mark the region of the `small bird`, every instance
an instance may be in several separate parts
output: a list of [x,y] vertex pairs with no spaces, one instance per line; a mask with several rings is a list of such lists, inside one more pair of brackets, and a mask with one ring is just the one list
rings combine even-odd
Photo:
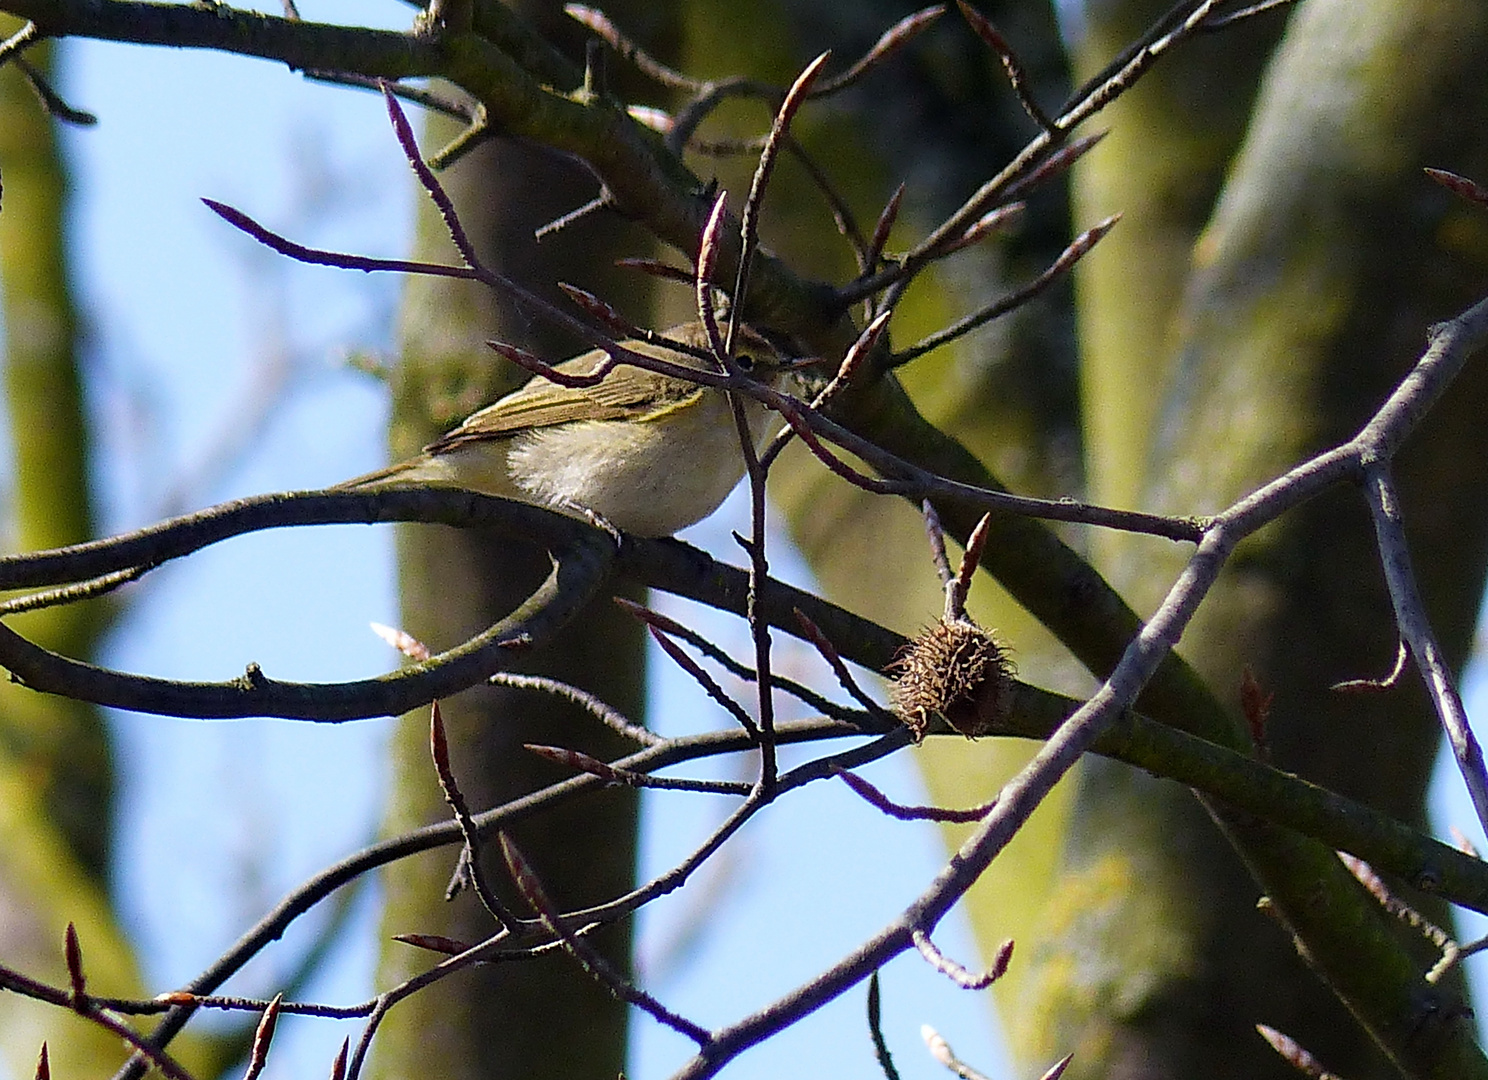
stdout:
[[[592,387],[568,388],[539,376],[476,413],[424,449],[418,456],[337,486],[354,489],[425,485],[461,488],[598,519],[622,531],[644,537],[666,537],[712,514],[744,474],[745,465],[727,392],[622,363]],[[758,334],[744,328],[739,362],[759,380],[773,385],[795,365]],[[638,353],[701,370],[714,370],[697,357],[659,345],[629,339],[620,343]],[[745,396],[742,403],[756,448],[767,433],[768,408]],[[606,359],[603,350],[595,350],[554,365],[563,374],[590,374]],[[665,337],[696,347],[707,346],[706,330],[698,322],[666,330]]]

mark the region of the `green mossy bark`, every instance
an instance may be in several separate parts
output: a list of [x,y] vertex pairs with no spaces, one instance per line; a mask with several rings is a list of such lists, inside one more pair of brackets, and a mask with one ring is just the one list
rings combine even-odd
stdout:
[[[4,212],[0,216],[0,285],[4,291],[5,384],[14,468],[5,542],[14,551],[38,550],[78,542],[92,536],[91,495],[86,474],[87,440],[75,350],[76,328],[63,236],[67,183],[51,123],[18,70],[0,68],[0,167],[4,167]],[[58,826],[90,874],[103,879],[109,841],[112,780],[107,739],[95,710],[8,689],[3,744],[6,752],[29,762]],[[45,646],[75,656],[89,655],[103,622],[100,605],[66,605],[17,617],[16,628]],[[47,63],[47,50],[32,49],[32,62]]]
[[[53,124],[16,68],[0,67],[0,164],[4,185],[0,230],[0,303],[6,399],[12,460],[5,543],[10,550],[34,550],[86,540],[92,535],[91,498],[86,472],[87,440],[76,355],[77,335],[64,233],[68,186]],[[114,920],[107,893],[107,860],[111,842],[113,777],[109,741],[96,709],[0,681],[0,962],[56,985],[67,985],[62,943],[68,921],[77,925],[91,990],[101,993],[136,994],[141,989],[132,954]],[[30,1076],[43,1039],[57,1075],[104,1075],[124,1059],[118,1039],[63,1011],[9,994],[0,995],[0,1042],[6,1072]],[[42,645],[75,656],[89,656],[102,626],[104,609],[97,604],[62,607],[18,617],[14,626]],[[41,45],[26,55],[42,71],[50,71],[52,49]],[[16,20],[0,17],[0,40],[20,29]]]
[[[1206,208],[1223,160],[1219,135],[1235,132],[1235,95],[1204,111],[1202,94],[1167,98],[1184,58],[1145,81],[1110,112],[1116,131],[1079,174],[1081,200],[1129,197],[1124,224],[1081,271],[1080,311],[1094,499],[1169,513],[1208,513],[1354,431],[1423,348],[1425,327],[1471,303],[1488,247],[1468,255],[1448,242],[1464,213],[1420,176],[1428,163],[1482,175],[1484,94],[1472,75],[1484,62],[1484,12],[1475,3],[1370,4],[1313,0],[1294,15],[1211,219]],[[1179,790],[1104,761],[1084,773],[1061,890],[1100,893],[1103,902],[1068,921],[1041,994],[1025,1005],[1044,1020],[1042,1052],[1089,1048],[1083,1077],[1141,1062],[1153,1076],[1288,1076],[1288,1070],[1248,1028],[1262,1021],[1292,1034],[1341,1076],[1395,1075],[1325,987],[1304,971],[1288,938],[1251,909],[1256,892],[1197,805]],[[1179,648],[1222,696],[1235,703],[1246,666],[1277,696],[1270,738],[1279,765],[1417,824],[1439,735],[1415,684],[1387,696],[1358,699],[1328,692],[1331,682],[1387,670],[1397,642],[1361,498],[1336,491],[1244,543]],[[1423,586],[1454,663],[1466,658],[1488,551],[1481,424],[1484,388],[1480,365],[1462,377],[1398,465]],[[1135,537],[1103,541],[1101,568],[1145,611],[1173,579],[1182,553]],[[1079,970],[1057,959],[1067,955],[1103,958]],[[1193,75],[1219,82],[1230,70],[1216,65]],[[1138,141],[1167,148],[1150,162]],[[1240,49],[1233,67],[1243,74],[1251,57]]]

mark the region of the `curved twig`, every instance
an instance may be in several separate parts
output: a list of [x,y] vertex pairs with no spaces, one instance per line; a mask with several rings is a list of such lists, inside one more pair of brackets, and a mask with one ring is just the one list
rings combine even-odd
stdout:
[[154,526],[129,536],[0,561],[0,588],[78,580],[136,567],[148,568],[233,535],[274,525],[393,521],[436,521],[448,523],[506,525],[516,536],[533,524],[556,556],[552,573],[519,609],[484,633],[437,656],[381,677],[336,684],[273,681],[252,664],[240,679],[222,683],[185,682],[117,672],[66,658],[38,647],[0,622],[0,664],[22,683],[34,689],[134,711],[199,718],[262,716],[333,722],[400,713],[474,685],[507,666],[520,653],[557,632],[601,587],[615,567],[613,545],[595,530],[555,512],[453,489],[369,493],[312,491],[244,500]]

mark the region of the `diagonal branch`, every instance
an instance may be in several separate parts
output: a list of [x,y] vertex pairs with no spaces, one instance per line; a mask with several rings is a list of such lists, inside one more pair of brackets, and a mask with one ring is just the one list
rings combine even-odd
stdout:
[[[1230,506],[1210,523],[1201,542],[1150,620],[1141,628],[1096,694],[1059,725],[1030,761],[1000,792],[997,803],[923,894],[885,928],[831,968],[752,1015],[717,1031],[709,1055],[696,1057],[676,1075],[678,1080],[708,1078],[748,1047],[814,1012],[914,945],[914,932],[930,933],[1003,850],[1058,781],[1118,721],[1175,646],[1239,541],[1336,483],[1389,460],[1445,390],[1470,355],[1488,339],[1488,299],[1434,330],[1430,347],[1355,439],[1309,460]],[[1441,1010],[1448,1007],[1393,936],[1374,932],[1375,927],[1318,925],[1318,911],[1297,910],[1290,894],[1275,899],[1330,984],[1384,1050],[1409,1073],[1436,1074],[1445,1063],[1483,1062],[1461,1022],[1430,1047],[1410,1037],[1409,1017],[1420,1017],[1424,1001]],[[1311,848],[1280,855],[1252,828],[1247,852],[1264,886],[1270,873],[1293,874],[1304,865],[1320,868]],[[1316,955],[1323,946],[1349,953],[1347,966]],[[1307,893],[1314,907],[1321,907],[1317,893],[1333,884],[1319,881]],[[1237,827],[1233,813],[1219,807],[1226,824]]]
[[1398,495],[1388,465],[1380,464],[1367,469],[1364,491],[1374,523],[1380,556],[1400,633],[1424,681],[1481,825],[1488,830],[1488,775],[1481,746],[1472,731],[1456,682],[1439,644],[1418,589],[1405,536]]

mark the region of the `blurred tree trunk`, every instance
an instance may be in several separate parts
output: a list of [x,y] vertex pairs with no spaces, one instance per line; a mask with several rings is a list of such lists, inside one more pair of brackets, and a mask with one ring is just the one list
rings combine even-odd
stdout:
[[[1221,1029],[1251,1049],[1238,1075],[1275,1067],[1279,1059],[1253,1035],[1254,1009],[1193,974],[1209,967],[1206,951],[1224,947],[1203,932],[1210,891],[1229,891],[1242,909],[1253,906],[1255,886],[1187,791],[1090,758],[1075,776],[1077,795],[1047,905],[1023,939],[1026,991],[1001,995],[1014,1052],[1030,1068],[1074,1050],[1077,1075],[1189,1075],[1197,1062],[1223,1071],[1213,1052]],[[1193,242],[1208,217],[1232,155],[1242,139],[1261,70],[1283,28],[1275,16],[1228,33],[1188,43],[1160,64],[1094,122],[1110,134],[1076,170],[1073,191],[1076,219],[1086,224],[1118,211],[1123,221],[1076,271],[1082,406],[1089,498],[1105,505],[1146,508],[1140,488],[1160,386],[1170,367],[1174,308],[1185,286]],[[1088,6],[1072,55],[1080,78],[1091,77],[1168,8],[1162,0],[1132,0]],[[1132,596],[1134,574],[1109,576],[1110,556],[1127,538],[1094,529],[1089,548],[1099,567],[1144,612],[1172,576],[1150,573],[1148,595]],[[1252,949],[1255,931],[1279,936],[1247,909],[1236,947]],[[1319,985],[1314,995],[1335,1019],[1341,1010]],[[1162,842],[1169,829],[1208,841]],[[1218,882],[1197,890],[1190,877]]]
[[[37,550],[78,542],[93,536],[90,487],[87,476],[87,439],[76,353],[76,324],[64,239],[67,181],[58,153],[53,123],[15,66],[7,66],[0,77],[0,106],[6,110],[0,132],[5,187],[0,232],[3,254],[5,374],[14,475],[6,538],[14,550]],[[95,709],[58,702],[36,707],[34,716],[15,717],[15,705],[6,706],[10,746],[35,762],[49,809],[87,873],[102,880],[110,844],[111,768],[107,740]],[[65,605],[24,616],[24,632],[72,655],[89,655],[104,620],[100,605]],[[51,47],[32,48],[26,59],[49,70]]]
[[[13,460],[4,544],[11,550],[34,550],[83,541],[92,536],[92,499],[87,473],[87,439],[77,359],[77,333],[64,231],[68,184],[57,146],[55,127],[15,64],[0,68],[0,165],[4,183],[0,225],[0,271],[6,399]],[[87,705],[26,690],[8,681],[0,682],[0,961],[53,983],[67,984],[62,941],[68,920],[77,924],[91,986],[101,993],[134,994],[141,989],[133,958],[113,918],[107,893],[107,862],[111,848],[113,777],[109,738],[98,712]],[[59,1075],[101,1075],[115,1067],[123,1056],[117,1039],[67,1013],[12,995],[0,996],[0,1047],[4,1047],[3,1072],[30,1076],[43,1038]],[[83,658],[93,653],[107,609],[94,603],[48,609],[14,618],[15,628],[45,647]],[[50,72],[54,49],[44,45],[29,50],[25,58],[43,72]],[[0,17],[0,41],[20,28],[16,20]]]
[[[1482,174],[1486,15],[1479,4],[1309,1],[1293,14],[1211,218],[1209,209],[1265,35],[1221,36],[1175,57],[1112,109],[1113,137],[1080,169],[1079,196],[1088,213],[1126,211],[1124,223],[1081,270],[1079,290],[1093,499],[1167,513],[1206,514],[1354,432],[1425,346],[1425,327],[1466,307],[1484,276],[1483,226],[1464,251],[1461,210],[1420,175],[1425,164]],[[1323,985],[1306,972],[1285,932],[1254,911],[1258,890],[1186,791],[1108,762],[1090,762],[1082,775],[1049,941],[1040,945],[1040,992],[1022,1003],[1039,1021],[1034,1057],[1077,1051],[1073,1076],[1249,1077],[1294,1075],[1251,1031],[1261,1021],[1295,1036],[1331,1070],[1355,1078],[1396,1075]],[[1277,765],[1418,823],[1439,734],[1412,672],[1398,691],[1366,698],[1329,692],[1332,682],[1388,672],[1397,640],[1361,496],[1340,490],[1293,513],[1244,545],[1184,639],[1181,650],[1235,708],[1246,667],[1275,698],[1269,738]],[[1488,384],[1480,365],[1467,371],[1400,461],[1398,473],[1427,603],[1454,664],[1465,660],[1482,587],[1488,532],[1483,415]],[[1104,536],[1099,546],[1103,569],[1141,611],[1152,610],[1186,553],[1142,538]],[[1165,4],[1099,4],[1086,50],[1089,67]]]
[[[809,110],[798,119],[796,130],[821,159],[854,161],[850,175],[833,174],[870,230],[873,216],[901,179],[908,184],[903,209],[889,249],[902,251],[922,236],[1017,153],[1036,130],[1009,87],[1001,64],[950,12],[940,26],[872,75],[838,107],[834,144],[825,142]],[[955,437],[1015,491],[1054,497],[1080,491],[1083,473],[1071,288],[1061,283],[1028,308],[916,361],[899,374],[916,407],[930,422]],[[827,596],[903,633],[912,634],[939,615],[944,597],[929,561],[922,518],[911,504],[862,492],[800,453],[786,455],[772,479],[772,492]],[[897,308],[892,332],[901,347],[1031,279],[1056,258],[1071,236],[1068,187],[1057,181],[1031,196],[1025,215],[1009,233],[930,268]],[[1051,895],[1070,786],[1059,787],[967,896],[966,908],[987,957],[1009,936],[1019,941],[1019,960],[997,985],[999,1003],[1012,1008],[1029,990],[1025,947],[1035,941]],[[967,806],[991,798],[1036,749],[1012,740],[931,740],[913,751],[934,802]],[[1076,694],[1091,689],[1090,678],[1048,631],[983,574],[969,598],[972,613],[1009,642],[1023,679]],[[1051,109],[1071,90],[1065,55],[1051,5],[1004,2],[976,5],[1012,41],[1030,75],[1036,97]],[[884,3],[852,7],[794,0],[788,5],[800,30],[797,64],[828,45],[844,64],[861,55],[884,29],[917,5]],[[779,197],[773,205],[784,220],[767,241],[797,262],[833,243],[819,196]],[[834,268],[811,268],[843,281],[854,270],[844,259]],[[880,573],[885,560],[920,571],[888,577]],[[961,825],[946,829],[947,844],[957,845],[969,830]],[[701,55],[714,56],[721,44],[705,37]]]
[[[379,1035],[374,1065],[384,1077],[514,1078],[614,1076],[623,1068],[627,1010],[565,954],[557,952],[537,960],[478,968],[432,987],[395,1008]],[[607,298],[642,326],[650,323],[648,280],[613,268],[614,258],[648,252],[646,236],[606,215],[588,217],[538,244],[532,231],[588,201],[597,193],[588,172],[561,156],[496,138],[449,168],[442,177],[483,260],[563,305],[555,281],[571,281]],[[528,377],[482,345],[488,337],[514,342],[556,362],[580,348],[487,290],[441,279],[413,278],[406,289],[402,355],[393,383],[392,456],[403,457]],[[570,746],[606,760],[632,748],[587,714],[550,696],[486,686],[442,702],[454,771],[472,808],[487,808],[564,777],[565,773],[521,748],[529,742]],[[398,536],[404,627],[435,648],[446,648],[494,623],[517,606],[548,571],[547,555],[476,531],[407,527]],[[551,896],[565,909],[598,902],[626,892],[633,882],[637,804],[634,792],[621,788],[549,811],[514,830],[514,838],[539,872]],[[644,650],[639,624],[605,599],[569,627],[561,647],[534,657],[530,670],[578,684],[635,718],[644,708]],[[387,875],[384,939],[401,932],[440,933],[473,943],[492,933],[495,925],[469,891],[448,904],[441,898],[455,862],[453,848],[394,866]],[[403,718],[394,746],[395,780],[386,828],[395,832],[449,816],[429,758],[427,709]],[[582,41],[555,3],[523,7],[545,37],[582,56]],[[392,942],[384,948],[379,984],[390,985],[432,965],[431,956]],[[426,201],[421,201],[417,243],[420,258],[455,259],[442,223]],[[605,8],[643,41],[670,16],[666,5]],[[624,924],[595,939],[623,971],[629,964],[630,927]],[[493,843],[482,858],[488,879],[520,911]],[[429,123],[430,149],[456,134],[449,122]]]

